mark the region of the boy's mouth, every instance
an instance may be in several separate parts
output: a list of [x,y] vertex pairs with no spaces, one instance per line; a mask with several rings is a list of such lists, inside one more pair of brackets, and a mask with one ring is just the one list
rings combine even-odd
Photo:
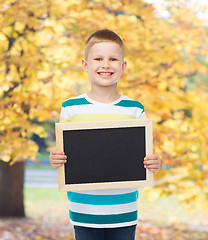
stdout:
[[104,76],[110,76],[114,73],[112,72],[98,72],[99,75]]

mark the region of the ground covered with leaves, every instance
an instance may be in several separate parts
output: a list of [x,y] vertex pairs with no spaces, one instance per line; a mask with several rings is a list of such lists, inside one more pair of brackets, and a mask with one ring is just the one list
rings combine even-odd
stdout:
[[[70,225],[68,217],[68,203],[65,194],[59,193],[54,189],[26,189],[25,196],[25,207],[27,218],[14,219],[10,218],[6,219],[0,219],[0,240],[73,240],[74,238],[73,227]],[[140,213],[140,221],[139,219],[136,235],[136,240],[208,240],[208,212],[199,212],[193,211],[189,214],[176,207],[178,203],[173,199],[164,199],[151,203],[141,200],[139,205]]]
[[[73,230],[68,222],[56,223],[53,220],[52,223],[47,216],[43,216],[38,219],[29,218],[15,219],[5,219],[0,221],[0,240],[47,240],[73,240],[74,238]],[[167,225],[164,223],[157,223],[145,220],[146,221],[142,220],[138,225],[136,235],[136,239],[145,240],[208,240],[208,232],[204,231],[189,230],[190,226],[179,224],[181,225]]]

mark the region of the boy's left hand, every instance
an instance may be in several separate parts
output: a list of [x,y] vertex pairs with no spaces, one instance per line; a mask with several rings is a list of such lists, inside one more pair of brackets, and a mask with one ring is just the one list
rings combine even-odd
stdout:
[[161,166],[161,161],[160,157],[156,154],[152,154],[154,155],[149,155],[144,158],[144,167],[148,169],[149,170],[154,173],[158,172]]

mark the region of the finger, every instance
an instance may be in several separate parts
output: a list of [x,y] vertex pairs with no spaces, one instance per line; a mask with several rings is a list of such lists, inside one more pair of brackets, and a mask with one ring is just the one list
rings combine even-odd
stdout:
[[152,167],[148,166],[145,166],[143,167],[154,173],[158,172],[159,171],[159,167],[157,166],[150,166]]
[[159,159],[159,156],[156,154],[152,154],[154,155],[149,155],[144,158],[144,160],[154,160]]
[[55,151],[50,153],[52,154],[50,155],[65,155],[65,153],[60,151]]
[[61,155],[66,154],[64,152],[55,148],[51,149],[50,153],[54,155]]
[[152,169],[159,169],[159,166],[157,165],[144,165],[145,168]]
[[143,163],[146,165],[158,164],[159,166],[159,161],[157,160],[145,160]]
[[55,159],[57,160],[52,160],[51,163],[54,164],[62,164],[67,162],[67,160],[59,160]]
[[54,166],[57,167],[56,165],[62,165],[66,163],[68,161],[66,160],[50,160],[51,166],[54,167]]
[[66,160],[67,158],[67,156],[65,155],[51,155],[50,158],[52,160]]

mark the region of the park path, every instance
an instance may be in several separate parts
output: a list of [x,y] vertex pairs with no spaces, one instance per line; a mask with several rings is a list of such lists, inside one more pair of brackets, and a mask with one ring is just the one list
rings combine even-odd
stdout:
[[[27,167],[25,168],[24,177],[24,186],[27,187],[34,187],[53,188],[57,188],[58,186],[58,181],[57,170],[52,168],[51,166],[51,169],[27,169]],[[37,165],[36,163],[26,162],[26,165]],[[50,166],[50,164],[48,161],[44,161],[44,164],[42,165],[46,165]]]
[[58,182],[57,171],[56,169],[52,170],[27,170],[26,168],[25,173],[25,179],[24,186],[27,187],[33,187],[54,188],[58,187]]

